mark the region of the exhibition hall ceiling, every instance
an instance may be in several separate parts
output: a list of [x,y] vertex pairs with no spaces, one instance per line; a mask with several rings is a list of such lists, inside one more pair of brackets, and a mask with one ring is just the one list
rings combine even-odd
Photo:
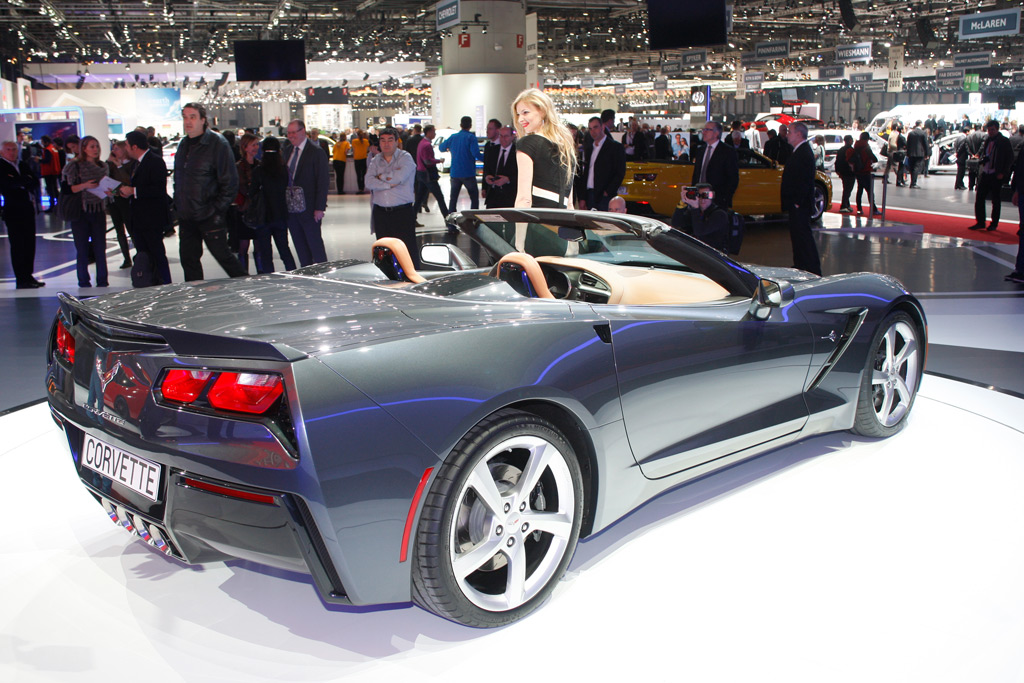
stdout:
[[[57,62],[85,65],[108,62],[226,63],[232,61],[232,42],[262,38],[304,38],[309,62],[423,62],[427,76],[436,72],[441,60],[442,35],[435,28],[435,3],[412,0],[193,0],[5,0],[0,12],[4,57],[22,62]],[[1024,65],[1024,40],[1019,35],[979,41],[959,41],[957,30],[960,15],[1016,7],[1022,4],[980,0],[851,0],[854,24],[842,13],[839,0],[733,0],[733,28],[727,45],[709,48],[706,77],[732,77],[758,42],[790,39],[790,57],[768,66],[782,71],[831,64],[836,46],[872,41],[872,56],[878,65],[885,64],[889,45],[905,45],[908,65],[940,66],[958,52],[994,51],[993,64],[1016,69]],[[657,65],[680,51],[659,52],[648,49],[646,1],[640,0],[525,0],[525,10],[538,13],[540,66],[549,80],[571,80],[586,75],[600,79],[627,78],[633,69]],[[451,31],[473,33],[500,28],[491,26],[485,13],[469,16],[463,10],[462,23]]]

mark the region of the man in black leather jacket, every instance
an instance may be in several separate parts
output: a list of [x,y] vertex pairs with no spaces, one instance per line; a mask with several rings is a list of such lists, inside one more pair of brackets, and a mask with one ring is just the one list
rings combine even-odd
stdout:
[[183,124],[186,135],[179,144],[174,166],[174,197],[179,223],[180,236],[179,253],[186,281],[203,280],[201,260],[204,243],[230,278],[247,274],[229,247],[226,219],[229,207],[236,196],[239,182],[233,154],[226,140],[219,134],[208,129],[206,110],[200,103],[189,103],[182,108]]

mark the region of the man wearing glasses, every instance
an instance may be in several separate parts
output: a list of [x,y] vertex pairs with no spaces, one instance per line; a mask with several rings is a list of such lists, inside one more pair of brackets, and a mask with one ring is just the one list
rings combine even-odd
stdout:
[[707,121],[702,131],[703,152],[696,155],[693,175],[690,185],[708,184],[713,188],[715,203],[722,208],[731,208],[733,196],[739,184],[738,159],[736,149],[721,142],[723,128],[719,122]]

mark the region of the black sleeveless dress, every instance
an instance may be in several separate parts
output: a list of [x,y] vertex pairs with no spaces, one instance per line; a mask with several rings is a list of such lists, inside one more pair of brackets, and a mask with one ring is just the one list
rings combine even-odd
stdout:
[[[571,181],[566,170],[560,161],[557,145],[539,134],[530,134],[516,141],[516,151],[526,153],[533,162],[533,182],[532,205],[538,208],[567,208],[569,195],[571,188]],[[561,190],[562,203],[557,202]]]

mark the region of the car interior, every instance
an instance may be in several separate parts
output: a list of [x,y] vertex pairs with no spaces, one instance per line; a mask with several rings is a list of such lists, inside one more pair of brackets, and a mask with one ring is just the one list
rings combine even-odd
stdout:
[[[646,238],[597,213],[583,225],[561,221],[509,221],[506,214],[479,215],[462,227],[499,260],[490,270],[479,272],[507,284],[517,295],[530,298],[571,300],[597,304],[626,305],[681,305],[717,301],[733,296],[749,297],[756,286],[756,277],[735,264],[723,263],[719,253],[670,229]],[[389,280],[414,285],[425,292],[459,296],[451,271],[421,274],[414,267],[405,243],[395,238],[381,238],[372,246],[373,262]],[[478,289],[483,281],[473,277],[466,285]],[[448,286],[440,288],[442,278]]]

